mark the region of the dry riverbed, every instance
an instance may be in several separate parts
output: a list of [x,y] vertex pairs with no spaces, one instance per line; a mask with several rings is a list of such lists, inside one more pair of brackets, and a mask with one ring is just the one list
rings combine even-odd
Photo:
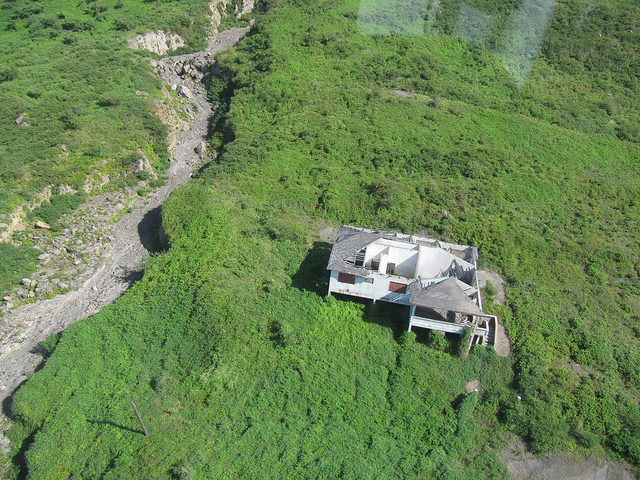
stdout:
[[[65,330],[70,323],[94,314],[121,296],[140,275],[139,265],[157,243],[160,226],[160,208],[172,190],[188,181],[192,171],[206,159],[206,139],[209,119],[213,113],[213,105],[208,101],[202,83],[202,71],[210,66],[216,53],[234,44],[247,33],[249,27],[231,29],[219,33],[206,49],[197,53],[165,58],[152,63],[169,88],[178,92],[192,103],[192,118],[186,129],[177,135],[166,184],[138,199],[131,191],[97,197],[79,209],[76,225],[57,238],[44,231],[31,233],[31,240],[43,250],[41,261],[44,268],[51,263],[51,271],[46,277],[51,293],[66,291],[50,298],[38,300],[7,310],[0,320],[0,399],[3,407],[0,416],[0,428],[3,432],[11,425],[7,417],[10,412],[12,395],[43,360],[38,345],[50,335]],[[35,286],[25,286],[25,298],[36,297]],[[0,435],[0,446],[7,447],[7,439]],[[110,224],[115,215],[118,220]]]

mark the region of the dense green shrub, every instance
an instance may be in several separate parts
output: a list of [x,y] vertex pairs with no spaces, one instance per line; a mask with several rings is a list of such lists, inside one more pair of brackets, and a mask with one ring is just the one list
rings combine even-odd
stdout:
[[[208,4],[200,0],[148,4],[140,0],[116,4],[117,9],[103,2],[33,2],[27,0],[4,3],[0,13],[0,44],[4,47],[0,53],[0,93],[3,99],[0,109],[0,136],[3,140],[0,158],[10,160],[15,171],[24,171],[24,175],[1,179],[6,201],[0,202],[0,213],[9,211],[47,185],[70,184],[95,169],[116,172],[121,168],[116,159],[149,144],[160,159],[153,168],[166,169],[166,128],[153,112],[152,98],[158,94],[161,84],[142,57],[129,48],[125,40],[139,31],[166,29],[182,35],[191,50],[202,47],[208,20]],[[88,150],[91,145],[109,145],[98,155],[92,155]],[[13,121],[22,113],[29,127],[19,128]],[[60,158],[60,144],[68,146],[69,157]],[[135,91],[143,91],[151,95],[137,96]]]
[[[523,435],[535,453],[571,449],[591,456],[614,453],[638,466],[638,377],[631,371],[640,350],[637,332],[639,193],[637,138],[620,139],[609,119],[638,118],[637,85],[630,80],[637,57],[636,46],[625,46],[626,64],[603,68],[617,58],[613,38],[624,33],[612,14],[623,8],[625,18],[638,20],[638,5],[622,1],[592,9],[580,33],[585,56],[564,61],[565,32],[576,26],[575,3],[561,1],[529,80],[519,88],[492,54],[451,36],[460,2],[445,2],[434,26],[444,35],[366,37],[356,30],[359,3],[264,1],[253,31],[237,48],[219,56],[220,75],[211,79],[211,97],[226,102],[219,121],[221,155],[189,185],[174,192],[163,208],[163,227],[171,248],[148,262],[144,277],[126,296],[91,319],[75,323],[65,333],[49,361],[15,396],[16,426],[10,433],[17,448],[25,442],[26,469],[32,478],[55,476],[151,478],[185,474],[198,478],[509,478],[497,455],[507,432]],[[504,306],[488,300],[485,307],[506,325],[513,347],[512,359],[499,358],[493,350],[475,346],[464,360],[444,336],[405,333],[407,311],[393,305],[368,306],[345,299],[324,298],[328,247],[318,240],[321,229],[342,223],[433,234],[441,239],[478,245],[483,261],[508,279]],[[518,2],[474,2],[475,7],[497,13],[499,27],[489,42],[499,43],[508,16]],[[152,434],[142,437],[128,404],[134,398]],[[466,383],[478,379],[479,393],[464,394]],[[134,104],[125,102],[105,114]]]
[[59,195],[54,195],[50,201],[44,203],[40,206],[29,212],[29,217],[47,222],[55,231],[58,227],[58,219],[63,215],[72,211],[85,201],[87,197],[84,192],[78,192],[76,193],[70,193]]
[[23,246],[15,246],[9,243],[4,242],[0,242],[0,257],[2,260],[0,263],[0,291],[6,291],[16,286],[20,281],[24,273],[32,270],[36,264],[38,252],[31,248]]

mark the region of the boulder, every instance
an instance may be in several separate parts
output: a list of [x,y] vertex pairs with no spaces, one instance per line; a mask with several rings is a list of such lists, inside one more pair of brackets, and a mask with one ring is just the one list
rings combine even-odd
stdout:
[[32,279],[24,278],[21,280],[21,284],[26,287],[30,288],[32,285],[36,283],[37,282],[30,280]]
[[51,228],[50,225],[45,222],[39,220],[34,223],[35,228],[44,229],[49,229]]
[[189,99],[191,99],[193,95],[192,91],[187,87],[184,85],[180,85],[178,88],[178,93]]
[[50,258],[50,254],[46,253],[44,253],[38,256],[38,260],[42,261],[46,260]]
[[150,59],[149,64],[150,62],[150,66],[154,68],[158,66],[158,64],[156,60],[154,59]]
[[25,113],[23,113],[16,117],[15,122],[18,125],[20,125],[23,121]]
[[3,299],[5,302],[8,302],[12,300],[12,297],[10,296],[4,296]]
[[479,379],[475,379],[470,381],[466,384],[464,391],[467,395],[468,394],[472,392],[479,392],[481,384],[480,383]]
[[195,150],[195,153],[201,158],[203,157],[206,151],[206,143],[202,141],[201,141],[194,150]]

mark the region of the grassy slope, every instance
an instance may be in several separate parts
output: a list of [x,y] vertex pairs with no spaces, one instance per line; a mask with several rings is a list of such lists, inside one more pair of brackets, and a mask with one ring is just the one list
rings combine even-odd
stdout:
[[[94,169],[113,174],[126,170],[142,148],[159,171],[167,167],[167,154],[165,145],[166,129],[152,111],[152,99],[158,95],[161,84],[151,73],[150,66],[126,46],[126,38],[149,30],[163,28],[183,35],[192,47],[202,48],[208,8],[206,2],[195,0],[177,2],[109,1],[52,1],[2,0],[0,9],[0,95],[3,100],[0,106],[0,213],[5,213],[46,186],[65,184],[79,188]],[[30,127],[19,127],[13,120],[21,114]],[[61,156],[61,144],[65,144],[70,154],[67,158]]]
[[[638,118],[636,70],[588,68],[616,57],[616,50],[599,35],[600,22],[614,38],[640,13],[630,4],[594,8],[585,25],[581,46],[597,45],[586,53],[575,52],[572,65],[559,62],[574,3],[560,3],[544,46],[546,57],[537,64],[529,83],[520,91],[491,55],[446,36],[377,38],[358,35],[354,26],[358,3],[315,2],[301,6],[273,0],[248,39],[222,59],[227,78],[211,80],[212,95],[218,96],[229,80],[237,90],[228,115],[223,157],[196,181],[174,194],[163,210],[171,250],[150,262],[144,279],[122,300],[91,319],[71,325],[45,367],[16,394],[16,466],[25,461],[33,478],[63,478],[72,472],[79,476],[208,478],[212,477],[497,478],[506,474],[494,455],[504,429],[525,435],[535,451],[576,450],[594,455],[606,451],[640,464],[638,347],[638,149],[633,131],[616,129],[606,108],[594,109],[598,101],[613,99],[621,118]],[[507,305],[487,304],[506,323],[514,345],[513,363],[477,348],[465,362],[457,358],[454,346],[428,336],[423,344],[403,333],[405,311],[325,299],[327,245],[314,240],[324,220],[413,231],[427,229],[445,239],[479,245],[483,260],[508,278]],[[140,436],[128,402],[134,398],[153,436]],[[464,383],[476,377],[483,381],[481,396],[463,394]],[[573,372],[572,360],[593,372],[588,376]],[[394,88],[418,92],[412,99],[394,94]],[[626,54],[631,65],[639,59],[632,47]],[[438,209],[447,209],[451,217],[441,222]]]

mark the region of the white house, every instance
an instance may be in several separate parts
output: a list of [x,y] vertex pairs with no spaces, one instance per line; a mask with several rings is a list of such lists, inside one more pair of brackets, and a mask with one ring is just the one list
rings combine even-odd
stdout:
[[471,344],[479,343],[486,345],[493,343],[497,320],[495,316],[485,314],[482,310],[482,301],[477,279],[478,248],[442,242],[425,237],[346,226],[342,226],[339,231],[331,253],[327,269],[331,271],[328,293],[346,294],[376,301],[380,300],[409,306],[409,329],[419,327],[460,334],[464,333],[468,328],[472,328]]

